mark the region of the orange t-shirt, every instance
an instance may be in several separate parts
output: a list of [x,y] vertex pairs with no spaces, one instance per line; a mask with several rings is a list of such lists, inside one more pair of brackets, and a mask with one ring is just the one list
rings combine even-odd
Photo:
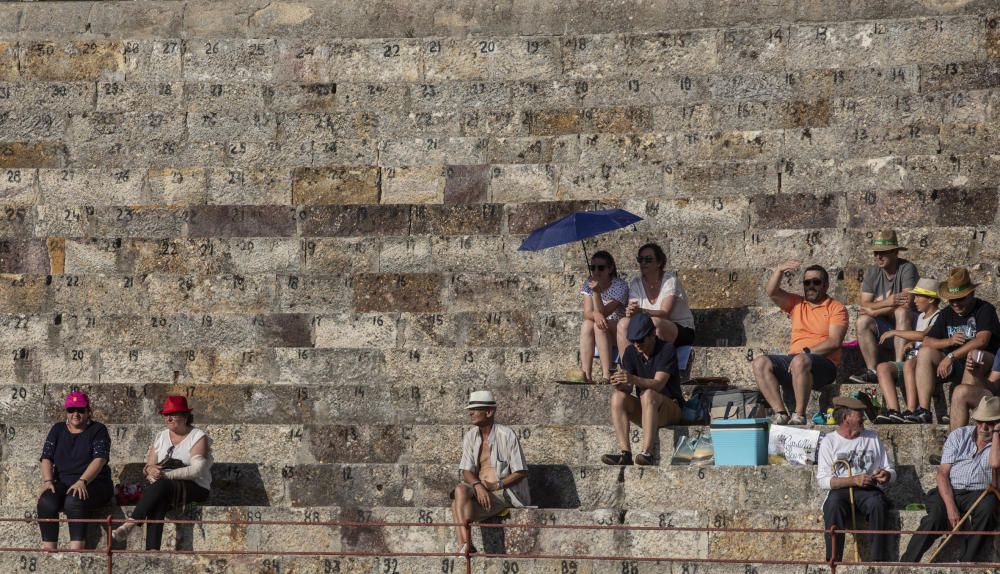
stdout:
[[[829,338],[829,326],[834,325],[848,326],[848,317],[846,309],[843,304],[832,298],[828,297],[821,303],[817,305],[811,305],[801,296],[792,294],[790,298],[790,308],[784,310],[790,315],[792,325],[790,354],[798,354],[806,347],[812,348],[825,341]],[[824,356],[836,365],[839,365],[841,352],[838,348]]]

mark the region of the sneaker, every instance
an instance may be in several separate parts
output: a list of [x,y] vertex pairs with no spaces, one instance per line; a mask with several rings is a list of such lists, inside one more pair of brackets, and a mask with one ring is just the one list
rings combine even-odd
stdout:
[[617,454],[607,454],[603,455],[601,460],[605,464],[609,465],[628,466],[633,464],[632,453],[629,451],[623,451]]
[[787,425],[790,418],[787,412],[778,412],[773,415],[771,419],[771,423],[777,425]]
[[112,537],[113,541],[119,543],[126,542],[132,525],[127,523],[120,526],[112,531]]
[[897,424],[906,423],[905,414],[898,411],[892,410],[888,410],[888,416],[892,421],[893,423]]
[[950,424],[950,416],[946,414],[945,415],[941,415],[938,419],[939,423],[942,424]]
[[795,413],[789,418],[787,424],[789,425],[802,426],[807,424],[806,418],[802,415]]
[[654,464],[654,460],[653,455],[644,451],[636,455],[634,460],[635,464],[643,466],[648,466]]
[[866,369],[863,373],[851,376],[850,379],[853,382],[860,384],[874,384],[878,383],[877,375],[874,371]]
[[892,424],[895,422],[891,415],[895,414],[898,416],[898,411],[888,411],[887,413],[876,415],[874,422],[876,424]]
[[918,422],[915,420],[913,420],[914,415],[913,411],[907,410],[901,413],[900,416],[903,420],[900,422],[911,424]]
[[918,407],[911,415],[907,417],[907,421],[908,420],[915,423],[924,424],[928,424],[932,422],[932,414],[928,410],[921,407]]

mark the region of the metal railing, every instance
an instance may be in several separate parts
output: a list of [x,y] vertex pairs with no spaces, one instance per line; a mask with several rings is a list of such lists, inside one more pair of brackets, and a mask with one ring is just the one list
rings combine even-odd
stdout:
[[[971,563],[948,563],[918,564],[902,562],[879,562],[840,560],[797,560],[747,557],[725,558],[663,556],[555,554],[547,553],[515,553],[459,552],[339,551],[254,550],[155,550],[115,548],[112,539],[113,525],[123,522],[122,518],[108,517],[89,519],[0,518],[0,523],[16,523],[35,524],[44,522],[101,524],[105,540],[104,547],[84,549],[65,549],[47,550],[36,547],[29,548],[0,546],[0,553],[63,553],[105,556],[107,573],[113,573],[115,555],[150,555],[245,556],[338,558],[362,557],[376,558],[455,558],[464,560],[466,573],[471,574],[473,560],[499,558],[507,560],[530,559],[613,562],[636,564],[642,562],[667,562],[701,564],[789,565],[826,566],[835,574],[838,566],[902,566],[936,568],[969,568]],[[433,529],[465,527],[471,536],[471,527],[486,529],[539,529],[681,533],[741,533],[749,535],[772,534],[816,534],[818,544],[823,545],[823,534],[830,534],[833,558],[837,553],[837,536],[847,534],[864,535],[881,534],[893,536],[919,533],[914,530],[892,530],[781,528],[695,527],[525,523],[445,523],[366,521],[212,520],[146,520],[142,522],[180,525],[277,526],[363,528],[393,527]],[[953,533],[958,536],[980,535],[997,536],[998,531],[960,531]],[[975,563],[978,568],[999,569],[1000,562]],[[948,535],[952,531],[918,531],[922,534]]]

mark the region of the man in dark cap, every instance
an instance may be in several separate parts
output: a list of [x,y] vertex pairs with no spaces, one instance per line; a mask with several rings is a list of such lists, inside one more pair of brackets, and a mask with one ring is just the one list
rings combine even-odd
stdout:
[[[823,505],[824,527],[828,529],[834,524],[838,529],[859,527],[847,520],[857,512],[866,518],[869,530],[883,530],[887,528],[889,503],[883,491],[884,487],[895,480],[896,473],[882,442],[875,431],[864,429],[865,403],[850,397],[836,397],[833,402],[837,429],[823,436],[817,456],[817,480],[820,488],[829,491]],[[891,540],[890,535],[871,535],[871,555],[868,560],[874,562],[888,561],[890,557],[889,548]],[[843,559],[844,535],[837,535],[836,561]],[[832,551],[830,536],[825,534],[826,559],[830,560]]]
[[679,423],[684,400],[679,381],[675,349],[672,344],[657,338],[654,324],[648,315],[641,314],[633,317],[628,326],[627,335],[629,343],[622,356],[622,368],[612,375],[611,417],[620,452],[604,455],[601,460],[608,465],[632,465],[633,459],[629,439],[630,422],[643,428],[643,450],[635,456],[635,464],[648,465],[653,463],[652,449],[660,427]]

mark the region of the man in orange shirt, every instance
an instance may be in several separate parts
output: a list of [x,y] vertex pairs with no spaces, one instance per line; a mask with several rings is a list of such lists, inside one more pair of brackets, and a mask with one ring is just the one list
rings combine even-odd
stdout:
[[[783,273],[800,268],[801,261],[789,260],[778,266],[768,280],[766,291],[771,300],[790,316],[792,325],[790,355],[767,355],[755,358],[752,364],[756,384],[774,411],[773,424],[806,425],[805,411],[812,389],[822,387],[834,382],[840,358],[840,348],[848,327],[848,317],[844,305],[828,296],[829,280],[827,271],[816,264],[805,269],[803,277],[804,297],[784,291],[780,286]],[[792,386],[795,399],[795,412],[789,416],[778,385]]]

